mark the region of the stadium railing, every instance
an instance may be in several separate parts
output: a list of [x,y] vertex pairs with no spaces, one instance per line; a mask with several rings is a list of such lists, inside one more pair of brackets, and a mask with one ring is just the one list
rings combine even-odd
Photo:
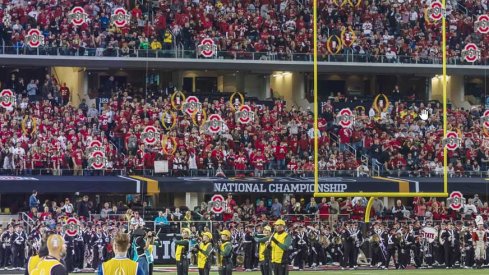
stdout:
[[84,169],[80,170],[66,169],[55,169],[44,168],[40,169],[0,169],[0,175],[17,176],[39,176],[43,175],[62,176],[123,176],[127,175],[126,169]]
[[[277,177],[308,178],[313,177],[313,171],[295,170],[275,170],[271,169],[263,170],[227,170],[207,169],[185,170],[172,169],[164,173],[155,172],[155,169],[84,169],[76,171],[72,169],[59,169],[57,170],[44,168],[42,169],[0,169],[0,175],[5,176],[40,176],[44,175],[63,176],[120,176],[133,175],[156,176],[189,177]],[[352,170],[319,170],[319,177],[358,177],[381,176],[410,177],[443,177],[443,173],[434,171],[413,171],[402,169],[388,170],[376,167],[375,171],[359,169]],[[479,177],[477,178],[489,177],[489,171],[482,171],[449,172],[449,178],[464,177]]]
[[[109,48],[80,48],[76,49],[72,48],[42,46],[37,48],[31,48],[25,45],[20,47],[10,46],[4,46],[0,48],[0,54],[19,55],[70,56],[115,57],[150,58],[169,58],[192,59],[211,59],[234,60],[251,60],[278,61],[313,62],[313,53],[287,53],[265,52],[225,51],[216,51],[213,57],[207,58],[200,55],[198,50],[181,50],[177,47],[171,50],[137,49]],[[338,54],[318,54],[318,62],[377,63],[424,64],[442,64],[441,58],[427,56],[419,57],[391,55],[356,54],[347,49],[344,53]],[[462,57],[450,57],[447,62],[450,65],[489,65],[489,59],[482,59],[473,63],[466,62]]]

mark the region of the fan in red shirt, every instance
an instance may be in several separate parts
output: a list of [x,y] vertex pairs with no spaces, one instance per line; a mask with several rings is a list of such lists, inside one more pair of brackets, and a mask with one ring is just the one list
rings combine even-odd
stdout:
[[235,158],[234,163],[235,170],[242,170],[240,171],[246,170],[247,159],[243,152],[244,151],[240,151],[238,156]]
[[322,220],[327,220],[329,217],[329,212],[330,206],[327,202],[327,200],[326,198],[322,198],[321,202],[318,207],[319,213],[319,218]]
[[285,161],[287,150],[286,142],[282,141],[280,145],[275,147],[275,153],[274,155],[277,162],[278,170],[284,170],[285,166]]
[[351,219],[356,220],[361,220],[364,216],[365,211],[365,207],[362,205],[360,200],[359,199],[355,205],[352,210],[352,214]]
[[254,156],[252,160],[252,163],[254,167],[255,172],[255,176],[259,176],[258,177],[262,176],[263,170],[264,170],[264,166],[266,162],[266,158],[263,156],[262,151],[258,150]]
[[227,197],[226,201],[226,205],[225,210],[223,216],[223,221],[225,222],[231,220],[233,216],[234,210],[234,209],[237,205],[235,200],[232,198],[232,194],[228,194]]
[[62,83],[64,84],[60,87],[60,92],[62,101],[62,105],[67,105],[65,104],[69,103],[70,94],[70,90],[69,89],[66,85],[66,83]]

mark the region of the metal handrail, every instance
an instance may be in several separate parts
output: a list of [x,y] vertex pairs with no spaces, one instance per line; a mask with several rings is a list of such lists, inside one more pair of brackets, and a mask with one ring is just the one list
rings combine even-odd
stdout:
[[[174,170],[170,168],[168,173],[155,173],[154,169],[125,169],[81,169],[81,176],[121,176],[134,175],[157,176],[164,175],[172,177],[208,177],[221,178],[239,176],[256,176],[257,171],[264,177],[284,177],[308,179],[313,178],[313,170],[309,171],[301,170],[275,170],[271,169],[260,170],[222,170],[224,176],[216,175],[216,169]],[[71,169],[61,169],[44,168],[40,169],[19,170],[15,169],[0,169],[0,175],[19,176],[25,177],[34,176],[73,176],[75,170]],[[417,176],[414,171],[397,169],[391,170],[381,170],[379,165],[372,163],[372,167],[368,174],[370,176],[385,176],[408,177],[443,177],[443,173],[438,173],[434,171],[424,172]],[[359,177],[357,168],[352,170],[319,170],[319,175],[321,178],[326,177]],[[485,177],[489,177],[489,171],[466,171],[462,172],[457,172],[449,173],[449,178],[462,177],[475,177],[480,178]],[[60,173],[53,174],[54,171]]]
[[30,218],[26,212],[21,212],[21,216],[22,220],[27,226],[26,230],[28,234],[29,233],[30,233],[35,223],[35,221],[31,218]]
[[[26,169],[6,169],[0,168],[0,175],[21,176],[39,176],[43,175],[64,176],[73,176],[75,171],[74,169],[58,169],[48,168]],[[126,167],[123,169],[83,169],[79,170],[82,176],[88,176],[92,175],[103,176],[123,176],[127,175]]]
[[[362,54],[354,53],[350,50],[340,54],[320,54],[318,57],[318,63],[374,63],[397,64],[441,64],[441,58],[426,56],[416,57],[405,55],[388,56],[384,55],[375,55],[368,53]],[[288,62],[304,62],[313,63],[313,53],[287,53],[265,52],[224,51],[217,51],[214,57],[210,59],[229,60],[268,60]],[[21,55],[62,56],[81,56],[78,51],[72,52],[62,47],[53,47],[43,46],[36,48],[31,48],[25,45],[21,48],[13,46],[3,46],[3,51],[0,55],[10,56]],[[199,56],[197,50],[184,50],[179,58],[176,54],[175,49],[169,50],[138,49],[130,48],[130,54],[125,56],[132,58],[144,57],[145,58],[157,58],[174,59],[178,58],[185,59],[200,59],[205,60],[210,58]],[[120,53],[121,48],[117,47],[112,49],[106,48],[84,48],[85,52],[84,55],[96,57],[97,50],[101,51],[102,56],[116,58],[122,56]],[[489,56],[473,63],[466,62],[463,58],[457,56],[448,59],[448,65],[489,65]]]

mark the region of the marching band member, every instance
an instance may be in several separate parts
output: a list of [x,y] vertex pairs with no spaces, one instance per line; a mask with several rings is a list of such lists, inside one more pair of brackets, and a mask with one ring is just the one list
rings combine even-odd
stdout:
[[389,233],[386,237],[387,240],[385,242],[387,245],[387,253],[386,260],[384,264],[385,268],[389,268],[390,261],[391,257],[394,262],[394,264],[396,268],[398,267],[398,263],[395,256],[397,251],[398,251],[399,241],[400,241],[398,237],[396,235],[396,229],[392,228]]
[[144,273],[143,269],[138,263],[131,260],[126,256],[128,250],[130,246],[130,238],[128,234],[120,232],[115,237],[113,241],[113,248],[115,253],[115,257],[108,261],[103,263],[100,266],[98,270],[98,275],[126,274],[127,275],[145,275],[148,273]]
[[177,268],[177,274],[180,275],[188,275],[189,263],[188,255],[189,249],[189,239],[191,234],[191,230],[187,228],[183,228],[181,234],[183,239],[175,241],[176,247],[175,255]]
[[402,230],[400,246],[399,259],[399,265],[400,269],[405,269],[411,261],[410,256],[411,247],[414,242],[414,238],[410,233],[408,227],[404,226]]
[[305,229],[303,225],[299,225],[295,232],[293,233],[295,233],[292,238],[292,245],[294,249],[293,256],[295,253],[294,262],[294,268],[298,268],[301,272],[303,270],[304,266],[304,262],[307,261],[308,257],[308,252],[310,244],[307,237]]
[[48,251],[48,255],[41,260],[34,269],[31,273],[31,275],[67,275],[68,273],[65,267],[62,263],[62,256],[65,252],[65,247],[63,238],[60,235],[54,234],[48,237],[47,242]]
[[3,232],[0,238],[3,248],[3,255],[2,265],[0,268],[2,270],[6,269],[8,270],[12,270],[13,263],[12,256],[12,246],[11,239],[14,233],[14,228],[12,224],[11,223],[8,227],[7,231]]
[[84,238],[86,230],[84,225],[82,222],[81,224],[77,234],[74,238],[74,271],[77,272],[84,268],[84,264],[85,241]]
[[232,245],[230,242],[231,237],[231,233],[229,230],[225,230],[220,233],[221,239],[219,242],[218,254],[220,266],[219,273],[221,275],[231,275],[232,273],[233,266],[232,261]]
[[463,264],[464,268],[469,268],[473,266],[474,264],[475,253],[474,248],[474,242],[472,236],[474,231],[475,231],[472,225],[469,225],[468,229],[464,230],[462,233],[462,239],[463,243],[462,248],[465,256],[463,258]]
[[357,259],[358,255],[359,245],[361,241],[361,233],[357,228],[356,224],[351,223],[347,223],[346,228],[342,235],[343,243],[343,264],[342,269],[345,269],[347,265],[352,269],[356,268],[357,264]]
[[246,228],[242,242],[243,243],[244,257],[244,265],[245,271],[251,271],[253,268],[254,246],[253,231],[254,225],[250,224],[246,226]]
[[60,235],[63,237],[63,238],[66,245],[66,255],[64,260],[66,265],[67,271],[70,272],[74,271],[74,237],[70,236],[67,235],[69,234],[64,233]]
[[285,230],[285,223],[281,218],[274,223],[275,228],[275,232],[267,243],[267,244],[271,244],[272,260],[272,266],[274,275],[288,275],[288,261],[289,263],[288,255],[288,251],[292,241],[290,236]]
[[270,261],[271,255],[270,245],[266,242],[270,240],[271,234],[271,227],[266,225],[263,229],[263,234],[261,238],[259,238],[255,237],[255,241],[259,244],[258,253],[260,270],[262,275],[272,275],[272,270]]
[[472,239],[475,245],[475,260],[477,268],[482,268],[482,264],[483,264],[486,258],[487,232],[486,234],[483,224],[483,220],[478,218],[477,223],[477,228],[472,234]]
[[91,235],[90,242],[92,249],[92,254],[93,256],[92,261],[92,265],[91,265],[93,269],[97,269],[99,265],[103,262],[103,254],[104,240],[102,232],[102,229],[100,224],[99,223],[96,227],[96,231]]
[[198,252],[197,255],[197,262],[199,273],[199,275],[209,275],[211,266],[211,257],[210,257],[212,250],[212,234],[209,232],[204,232],[202,235],[202,241],[200,244],[196,245],[194,249]]
[[14,268],[18,269],[23,268],[23,267],[25,263],[25,249],[27,237],[24,231],[23,230],[23,226],[20,224],[16,224],[15,227],[15,231],[11,237],[11,241],[10,242],[12,245],[12,254],[14,266]]
[[381,267],[386,259],[385,258],[385,248],[383,242],[383,231],[379,224],[375,224],[374,227],[372,234],[373,233],[370,240],[372,249],[371,252],[371,267],[374,266]]

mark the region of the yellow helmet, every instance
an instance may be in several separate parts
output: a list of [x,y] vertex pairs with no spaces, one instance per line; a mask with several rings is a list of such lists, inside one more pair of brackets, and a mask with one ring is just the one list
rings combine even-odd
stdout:
[[265,231],[267,231],[271,232],[271,227],[267,225],[268,226],[266,226],[262,229]]
[[285,226],[286,225],[284,220],[280,219],[278,219],[274,224],[275,226],[280,225]]
[[210,239],[208,240],[212,240],[213,237],[211,233],[209,232],[206,232],[202,233],[202,236],[206,236]]
[[221,231],[220,235],[224,235],[228,237],[229,239],[231,236],[231,232],[228,230],[224,230],[222,231]]

